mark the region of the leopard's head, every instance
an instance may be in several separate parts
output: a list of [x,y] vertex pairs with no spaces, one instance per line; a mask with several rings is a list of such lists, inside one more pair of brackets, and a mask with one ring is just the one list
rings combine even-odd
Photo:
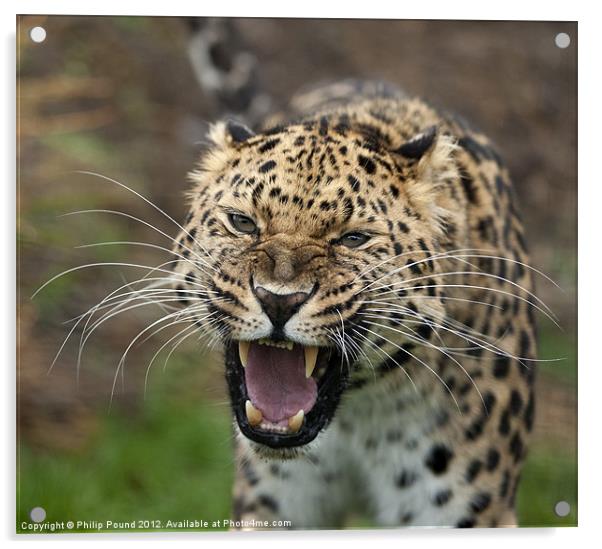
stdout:
[[235,419],[242,434],[260,445],[278,449],[305,446],[331,422],[340,399],[355,375],[383,361],[382,348],[409,350],[418,340],[430,338],[431,320],[442,314],[441,290],[437,287],[437,252],[455,224],[455,213],[447,207],[445,186],[457,176],[452,139],[429,126],[408,135],[393,135],[341,116],[292,125],[257,134],[236,123],[219,123],[211,129],[212,148],[204,155],[198,169],[192,173],[191,210],[177,242],[177,286],[186,303],[186,314],[223,343],[226,356],[226,375]]

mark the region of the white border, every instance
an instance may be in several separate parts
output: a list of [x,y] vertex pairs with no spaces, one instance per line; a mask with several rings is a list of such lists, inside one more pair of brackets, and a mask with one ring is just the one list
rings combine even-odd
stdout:
[[516,0],[491,3],[457,0],[453,2],[442,0],[432,0],[428,2],[388,2],[384,0],[361,3],[338,0],[327,2],[319,0],[305,0],[301,2],[249,2],[225,0],[218,2],[178,1],[148,3],[134,0],[111,0],[83,3],[77,0],[54,0],[50,2],[39,0],[24,0],[14,3],[19,14],[33,14],[146,15],[164,16],[189,15],[253,17],[305,17],[338,18],[471,19],[505,20],[510,19],[535,20],[555,20],[560,21],[577,20],[579,2],[561,2],[548,0],[544,5]]
[[372,2],[352,7],[351,1],[329,3],[306,0],[300,3],[218,2],[137,2],[121,0],[106,0],[92,4],[79,1],[55,0],[49,2],[25,1],[2,3],[2,70],[3,80],[2,120],[8,121],[1,135],[5,146],[1,147],[2,163],[7,172],[2,186],[4,211],[2,227],[5,254],[2,273],[3,305],[2,348],[7,350],[4,366],[5,401],[1,408],[9,416],[2,423],[3,446],[9,450],[1,455],[4,493],[0,500],[3,538],[15,543],[14,526],[14,300],[14,270],[15,92],[15,17],[16,13],[70,14],[219,15],[265,17],[370,17],[389,18],[566,20],[579,21],[579,247],[579,362],[582,370],[579,387],[579,528],[553,529],[521,529],[514,531],[394,531],[262,533],[198,534],[159,534],[62,536],[37,538],[20,536],[19,541],[27,546],[43,539],[46,544],[56,545],[71,540],[80,542],[149,545],[168,542],[242,544],[246,546],[284,544],[296,548],[320,540],[336,546],[362,544],[372,541],[387,545],[418,544],[435,541],[446,544],[444,548],[465,547],[467,542],[486,544],[489,549],[516,544],[544,544],[548,547],[566,549],[567,543],[585,543],[590,536],[597,538],[601,504],[600,400],[602,362],[599,358],[600,324],[594,313],[601,311],[598,259],[600,246],[599,231],[602,200],[602,183],[599,170],[601,114],[600,49],[600,20],[591,2],[533,2],[502,0],[495,2],[440,1],[420,2]]

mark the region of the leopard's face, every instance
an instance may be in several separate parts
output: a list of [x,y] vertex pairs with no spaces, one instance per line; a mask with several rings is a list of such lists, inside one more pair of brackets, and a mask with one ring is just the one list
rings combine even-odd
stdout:
[[[446,213],[429,192],[445,179],[457,175],[448,163],[452,145],[431,130],[390,151],[377,147],[375,141],[351,130],[333,131],[323,124],[292,126],[274,133],[256,135],[236,126],[217,126],[212,136],[216,145],[193,176],[195,182],[190,213],[176,249],[179,260],[175,271],[188,314],[197,319],[201,330],[210,330],[225,345],[227,377],[233,410],[241,432],[251,440],[275,449],[307,445],[331,420],[352,372],[366,368],[385,341],[404,349],[418,338],[428,339],[431,329],[430,320],[444,313],[437,281],[436,257]],[[398,329],[400,318],[410,319],[411,332]]]

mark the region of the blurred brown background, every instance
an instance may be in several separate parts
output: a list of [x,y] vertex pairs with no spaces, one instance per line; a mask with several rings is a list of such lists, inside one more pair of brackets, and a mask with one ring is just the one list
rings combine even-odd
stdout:
[[[199,89],[186,55],[188,28],[181,18],[23,16],[18,23],[19,268],[20,304],[20,513],[46,498],[56,517],[67,516],[76,509],[109,509],[127,514],[123,499],[163,509],[155,500],[161,492],[166,510],[189,504],[211,513],[228,513],[230,472],[228,412],[220,368],[193,344],[183,345],[171,358],[164,376],[161,361],[152,369],[146,401],[143,395],[145,369],[154,353],[173,334],[159,335],[133,353],[110,415],[106,411],[117,362],[128,343],[153,317],[142,309],[107,322],[89,341],[76,383],[77,338],[66,347],[50,375],[45,374],[70,326],[62,323],[86,310],[133,273],[125,268],[91,268],[60,278],[31,301],[34,290],[58,272],[81,264],[101,261],[157,264],[169,258],[147,248],[115,246],[74,250],[77,245],[103,241],[134,240],[169,246],[157,233],[129,219],[96,214],[57,218],[68,211],[98,208],[126,211],[174,235],[177,228],[141,200],[112,184],[73,172],[87,169],[116,179],[143,194],[179,221],[185,216],[186,175],[198,157],[208,122],[220,117],[213,102]],[[576,94],[577,24],[571,23],[239,19],[234,22],[241,38],[258,60],[263,85],[278,103],[302,86],[324,80],[353,77],[384,79],[445,109],[460,114],[493,139],[511,171],[520,200],[534,265],[557,282],[562,291],[540,278],[538,294],[558,315],[564,332],[542,323],[542,357],[567,359],[540,365],[539,405],[535,439],[520,498],[522,524],[567,524],[576,521],[575,512],[561,520],[551,512],[556,499],[566,499],[575,508],[576,366]],[[186,472],[183,485],[144,457],[168,440],[181,451],[161,458],[172,471],[179,466]],[[213,506],[186,497],[191,479],[217,494]],[[32,43],[27,32],[38,24],[48,31],[42,44]],[[568,49],[557,48],[553,39],[562,31],[572,38]],[[182,417],[206,433],[202,441],[182,426]],[[84,501],[75,486],[83,482],[95,494]],[[182,453],[206,457],[181,464]],[[121,484],[122,491],[107,492],[106,482]],[[61,505],[51,495],[61,486]]]

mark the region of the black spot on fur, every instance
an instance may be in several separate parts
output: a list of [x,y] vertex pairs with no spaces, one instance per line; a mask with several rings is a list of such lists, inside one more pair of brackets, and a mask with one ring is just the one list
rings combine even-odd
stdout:
[[390,371],[394,370],[397,371],[402,364],[408,361],[410,357],[407,351],[412,348],[412,344],[404,344],[401,349],[394,353],[392,357],[388,358],[382,363],[379,366],[379,370],[386,371]]
[[416,331],[418,336],[426,340],[428,340],[430,337],[433,331],[433,329],[431,325],[424,323],[422,323],[417,329]]
[[437,413],[436,418],[436,425],[441,428],[448,424],[450,419],[450,415],[448,411],[446,410],[441,410]]
[[276,166],[276,162],[273,160],[271,160],[266,162],[259,167],[259,172],[262,173],[266,173],[270,171]]
[[450,489],[446,489],[437,493],[434,498],[434,504],[439,507],[444,505],[449,502],[452,497],[453,493]]
[[505,410],[502,414],[500,418],[500,421],[498,429],[500,434],[504,435],[508,435],[510,430],[510,417],[509,410]]
[[276,463],[272,463],[270,466],[270,473],[275,476],[278,477],[281,475],[281,471],[280,466]]
[[468,136],[464,136],[458,140],[458,145],[467,151],[471,156],[475,162],[480,163],[484,159],[494,159],[495,157],[491,148],[480,144],[473,138]]
[[464,518],[459,521],[456,525],[457,528],[473,528],[475,525],[475,520],[471,518]]
[[[263,134],[267,136],[274,135],[287,132],[287,128],[285,126],[281,125],[277,125],[270,128],[268,129],[263,131]],[[313,126],[312,126],[311,122],[306,123],[306,128],[309,132],[311,130]]]
[[188,298],[187,300],[188,293],[181,284],[176,287],[178,301],[184,305],[188,305]]
[[466,481],[469,483],[473,482],[480,472],[482,468],[483,464],[479,459],[475,459],[470,462],[465,475]]
[[386,433],[386,438],[387,442],[391,443],[395,443],[400,441],[402,438],[402,432],[398,430],[391,430]]
[[409,524],[413,519],[413,514],[410,512],[405,512],[400,518],[400,524],[405,525]]
[[249,462],[245,458],[241,463],[241,469],[244,476],[250,486],[255,486],[260,481],[259,477]]
[[483,403],[486,415],[490,414],[494,406],[496,401],[496,397],[495,396],[492,392],[488,391],[483,396]]
[[460,396],[464,396],[470,391],[473,386],[471,382],[466,382],[460,387],[459,392],[458,390]]
[[529,335],[526,331],[522,330],[520,334],[520,356],[523,358],[530,358],[530,347],[531,343]]
[[406,488],[414,484],[417,479],[416,473],[406,471],[402,471],[402,472],[396,479],[396,486],[400,488]]
[[492,499],[490,494],[485,492],[481,492],[474,497],[471,501],[470,506],[471,510],[477,514],[483,512],[490,504]]
[[189,242],[193,242],[195,238],[197,232],[197,228],[195,227],[189,230],[186,239]]
[[514,462],[518,463],[523,456],[524,444],[518,432],[515,432],[510,441],[509,446],[510,451],[514,458]]
[[370,175],[375,173],[376,169],[376,164],[369,158],[359,154],[358,159],[359,165]]
[[506,356],[497,356],[494,362],[493,371],[494,376],[499,379],[504,378],[508,375],[509,371],[510,363],[510,359]]
[[522,408],[523,404],[523,400],[519,392],[515,388],[511,393],[510,403],[509,405],[511,413],[515,416],[519,414]]
[[450,462],[453,458],[453,452],[446,446],[442,444],[438,444],[433,446],[425,462],[426,466],[436,475],[444,474],[447,470]]
[[407,225],[404,223],[400,221],[398,221],[397,224],[399,230],[403,233],[409,233],[409,229]]
[[350,175],[348,177],[348,182],[351,188],[354,192],[359,192],[360,188],[360,182],[354,177]]
[[370,437],[366,440],[365,445],[366,449],[368,450],[372,450],[376,448],[378,444],[377,440],[373,437]]
[[490,448],[487,455],[487,470],[490,472],[494,471],[498,465],[500,461],[500,454],[498,450],[494,448]]
[[498,195],[502,196],[505,194],[506,190],[506,186],[501,176],[497,175],[495,179],[495,182]]
[[472,422],[465,432],[465,436],[467,440],[474,441],[482,435],[484,426],[484,420],[481,416]]
[[505,470],[503,474],[502,480],[500,484],[499,493],[500,498],[505,498],[508,494],[510,479],[510,474],[508,470]]
[[422,274],[422,272],[420,268],[420,264],[417,263],[416,260],[408,259],[406,263],[406,267],[408,267],[413,274],[417,274],[418,275]]
[[270,496],[263,494],[258,496],[257,500],[260,505],[266,508],[274,513],[278,513],[278,505],[276,501]]
[[468,173],[463,171],[461,174],[461,182],[466,196],[470,203],[477,204],[477,197],[476,193],[477,193],[475,185],[473,180]]
[[276,138],[267,141],[258,148],[259,153],[264,153],[275,148],[280,142],[280,138]]
[[418,446],[418,441],[415,439],[409,439],[404,446],[407,450],[411,451],[415,450]]

